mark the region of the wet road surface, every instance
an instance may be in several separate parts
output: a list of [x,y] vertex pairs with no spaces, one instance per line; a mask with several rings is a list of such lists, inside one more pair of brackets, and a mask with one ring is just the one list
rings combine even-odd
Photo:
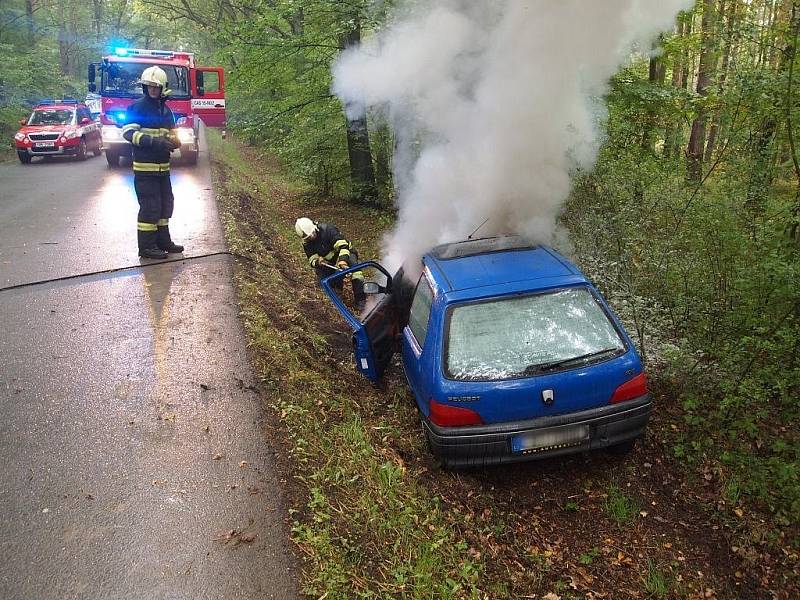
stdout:
[[295,566],[289,555],[280,484],[262,425],[266,417],[250,370],[231,281],[232,265],[229,255],[190,258],[225,251],[210,183],[206,153],[196,167],[176,167],[172,176],[177,205],[171,225],[174,240],[187,245],[186,260],[164,263],[137,259],[135,225],[137,208],[129,169],[110,170],[101,156],[82,163],[0,164],[0,289],[0,469],[0,598],[62,599],[79,598],[296,598]]

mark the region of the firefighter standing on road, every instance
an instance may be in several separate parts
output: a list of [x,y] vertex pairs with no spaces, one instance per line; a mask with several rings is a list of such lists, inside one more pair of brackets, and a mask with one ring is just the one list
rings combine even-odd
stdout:
[[165,259],[168,253],[183,253],[184,247],[173,243],[170,236],[168,224],[173,212],[174,203],[169,170],[170,152],[180,146],[175,130],[175,117],[165,101],[169,93],[167,76],[163,69],[153,65],[143,71],[140,80],[145,95],[128,108],[122,134],[133,146],[134,187],[140,207],[137,220],[137,232],[139,256],[154,259]]
[[[295,228],[297,234],[303,241],[303,247],[310,265],[315,269],[318,280],[330,275],[337,269],[344,269],[358,264],[358,255],[355,249],[342,235],[335,225],[324,223],[317,223],[306,217],[296,219]],[[360,270],[352,273],[351,283],[357,312],[363,311],[365,299],[363,274]],[[343,284],[341,280],[333,284],[338,291],[342,289]]]

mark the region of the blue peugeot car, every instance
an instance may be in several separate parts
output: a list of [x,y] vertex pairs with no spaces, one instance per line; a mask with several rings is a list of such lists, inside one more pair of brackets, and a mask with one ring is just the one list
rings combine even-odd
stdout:
[[[628,452],[645,430],[652,408],[643,366],[630,338],[597,289],[570,261],[549,247],[533,245],[517,236],[500,236],[446,244],[435,247],[417,262],[405,265],[392,277],[379,263],[369,262],[335,273],[322,281],[323,288],[352,328],[356,368],[374,383],[380,379],[397,348],[401,349],[405,375],[415,397],[429,447],[445,467],[463,467],[503,463],[562,455],[600,448]],[[366,310],[357,318],[334,291],[335,281],[361,269],[380,281],[365,284],[366,292],[373,294]]]

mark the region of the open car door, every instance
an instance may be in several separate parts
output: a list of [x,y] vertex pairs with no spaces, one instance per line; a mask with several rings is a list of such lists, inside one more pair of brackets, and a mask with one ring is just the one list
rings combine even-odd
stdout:
[[[396,337],[398,332],[398,317],[397,310],[392,294],[392,279],[388,272],[376,262],[370,261],[334,273],[321,281],[322,288],[353,330],[352,338],[357,369],[373,383],[377,383],[388,365],[395,350]],[[335,290],[347,275],[359,270],[363,272],[374,268],[381,276],[386,278],[386,284],[382,285],[365,279],[365,291],[367,291],[367,307],[363,315],[358,317],[346,306]]]

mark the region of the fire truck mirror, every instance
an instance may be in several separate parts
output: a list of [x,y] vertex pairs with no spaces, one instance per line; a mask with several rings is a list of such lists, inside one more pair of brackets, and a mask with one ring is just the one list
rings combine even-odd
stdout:
[[196,82],[197,92],[200,96],[204,95],[204,88],[203,90],[204,84],[203,71],[196,71]]
[[90,86],[94,84],[95,82],[96,77],[96,73],[95,64],[90,63],[88,66],[88,79]]

